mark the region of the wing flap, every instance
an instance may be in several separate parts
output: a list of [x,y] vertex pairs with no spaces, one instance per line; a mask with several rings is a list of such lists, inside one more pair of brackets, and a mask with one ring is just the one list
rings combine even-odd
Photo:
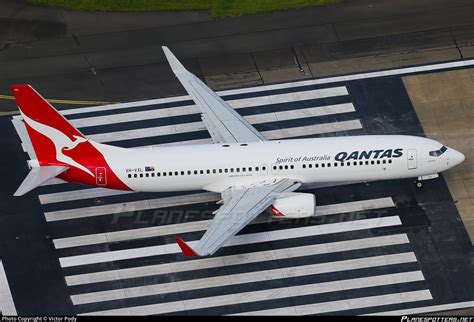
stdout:
[[24,180],[20,186],[14,194],[14,196],[21,196],[25,194],[51,179],[55,177],[68,169],[68,167],[64,166],[41,166],[39,167],[33,167]]

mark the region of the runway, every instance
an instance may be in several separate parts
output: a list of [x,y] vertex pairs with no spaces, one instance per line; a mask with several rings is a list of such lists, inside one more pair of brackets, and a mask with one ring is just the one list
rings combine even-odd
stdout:
[[[199,239],[217,206],[218,194],[199,191],[180,193],[130,193],[61,183],[58,179],[41,187],[34,192],[39,201],[35,215],[43,214],[44,227],[48,235],[47,243],[56,264],[56,274],[63,277],[64,289],[57,291],[65,298],[62,310],[81,315],[226,314],[232,315],[273,314],[367,314],[423,312],[424,308],[448,306],[457,308],[471,306],[474,296],[472,248],[444,179],[427,180],[424,190],[417,190],[411,180],[402,180],[313,189],[307,191],[315,194],[317,200],[316,217],[303,220],[268,220],[268,214],[262,214],[257,221],[247,227],[213,257],[189,260],[182,255],[173,239],[177,234],[192,242]],[[224,91],[218,93],[270,139],[369,134],[401,134],[424,135],[401,79],[401,75],[457,68],[470,68],[474,61],[464,61],[292,82]],[[61,110],[62,114],[91,139],[129,148],[183,144],[209,143],[210,139],[195,107],[186,95],[131,103]],[[33,152],[18,117],[14,117],[9,136],[20,134],[23,150],[32,157]]]

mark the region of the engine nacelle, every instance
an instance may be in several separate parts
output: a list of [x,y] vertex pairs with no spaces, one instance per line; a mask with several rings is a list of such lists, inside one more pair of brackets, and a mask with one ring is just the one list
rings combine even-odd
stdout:
[[316,201],[315,195],[307,193],[284,193],[279,196],[271,206],[272,216],[276,218],[302,218],[311,217],[315,215],[315,211]]

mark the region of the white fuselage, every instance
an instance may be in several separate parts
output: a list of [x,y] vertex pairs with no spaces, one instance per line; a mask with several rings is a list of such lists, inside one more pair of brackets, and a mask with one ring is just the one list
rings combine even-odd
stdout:
[[106,158],[113,171],[134,191],[167,191],[204,190],[221,192],[228,188],[266,181],[270,182],[279,178],[290,178],[300,181],[304,184],[319,183],[368,181],[407,178],[423,176],[439,173],[464,161],[464,156],[455,150],[449,149],[439,156],[430,156],[430,152],[439,150],[443,144],[430,139],[412,136],[391,135],[385,136],[356,136],[270,141],[239,144],[215,144],[135,149],[121,149],[103,146]]

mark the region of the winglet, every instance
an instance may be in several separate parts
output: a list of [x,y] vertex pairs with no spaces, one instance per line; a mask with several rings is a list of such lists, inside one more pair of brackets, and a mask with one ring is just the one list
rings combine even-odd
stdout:
[[184,255],[188,257],[194,257],[199,255],[189,246],[178,236],[176,236],[175,239],[180,248]]
[[168,61],[171,68],[175,74],[184,72],[188,72],[180,62],[169,49],[168,47],[164,46],[162,46],[162,49]]

